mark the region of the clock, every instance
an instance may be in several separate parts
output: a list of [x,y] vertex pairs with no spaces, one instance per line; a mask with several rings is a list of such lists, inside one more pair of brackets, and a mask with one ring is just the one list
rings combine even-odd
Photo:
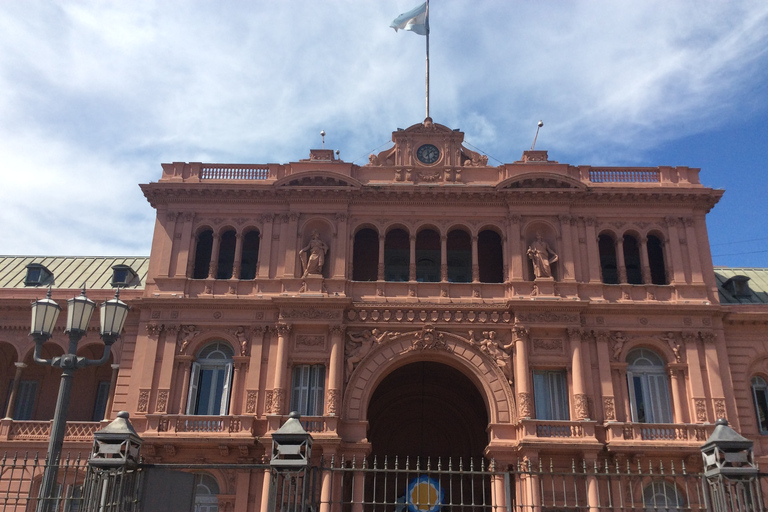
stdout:
[[431,144],[424,144],[418,148],[416,154],[419,161],[425,164],[432,164],[436,162],[440,156],[440,153],[437,147]]

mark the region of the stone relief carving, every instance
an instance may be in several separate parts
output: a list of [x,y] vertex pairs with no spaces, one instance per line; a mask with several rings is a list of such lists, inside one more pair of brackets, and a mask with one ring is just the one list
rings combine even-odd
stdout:
[[581,420],[590,418],[590,413],[589,400],[587,394],[574,394],[574,404],[576,416],[576,420]]
[[724,399],[713,399],[713,406],[715,413],[716,419],[727,419],[726,407]]
[[154,337],[158,337],[160,333],[164,330],[164,325],[162,324],[153,323],[149,323],[146,325],[146,329],[149,336]]
[[704,399],[700,398],[695,398],[694,403],[695,413],[697,422],[702,423],[707,421],[707,416],[706,403]]
[[680,363],[682,359],[682,355],[680,351],[681,346],[679,342],[677,341],[678,337],[676,333],[672,332],[668,332],[658,336],[658,339],[668,344],[673,353],[677,363]]
[[540,352],[563,352],[563,340],[558,338],[536,338],[532,340],[533,346],[535,351]]
[[193,339],[201,332],[196,326],[192,325],[182,325],[177,337],[178,354],[184,354],[188,346]]
[[532,406],[531,397],[530,393],[519,392],[518,395],[518,404],[519,416],[522,418],[530,418],[532,415]]
[[325,344],[325,336],[321,335],[296,335],[296,346],[303,346],[313,348],[322,348]]
[[604,397],[603,401],[605,420],[608,421],[616,421],[615,408],[614,397]]
[[325,255],[329,248],[327,244],[321,240],[318,230],[313,230],[311,239],[305,248],[300,250],[300,257],[302,264],[303,273],[302,278],[305,278],[310,275],[317,275],[322,276],[323,267],[325,262]]
[[337,389],[329,389],[327,392],[327,398],[326,396],[327,404],[327,411],[328,415],[335,416],[339,414],[340,391]]
[[411,347],[408,351],[423,350],[440,350],[451,351],[450,347],[447,346],[444,333],[435,331],[434,327],[430,325],[425,325],[421,331],[417,331],[414,335],[414,340]]
[[158,391],[156,407],[155,406],[156,412],[163,413],[167,412],[167,406],[169,395],[169,389],[162,389]]
[[533,263],[534,273],[536,278],[543,278],[552,277],[551,264],[558,261],[558,256],[549,246],[546,241],[544,241],[541,233],[537,232],[535,241],[528,247],[527,254]]
[[137,412],[141,412],[146,413],[148,409],[148,406],[150,391],[149,389],[140,389],[139,396],[137,408]]
[[559,313],[547,311],[548,312],[536,312],[525,314],[520,314],[516,315],[516,320],[520,322],[529,323],[579,323],[579,314]]
[[484,353],[490,357],[497,365],[509,383],[513,384],[514,380],[512,360],[509,351],[513,348],[514,342],[506,344],[497,339],[497,335],[496,331],[486,331],[482,332],[482,339],[479,340],[475,339],[473,331],[469,331],[468,341],[473,345],[478,347]]
[[258,397],[258,391],[254,390],[248,390],[247,392],[245,413],[250,414],[255,414],[256,410],[256,406]]
[[244,326],[240,326],[235,329],[230,329],[226,331],[234,336],[238,341],[241,356],[247,356],[249,351],[251,334],[247,332]]
[[612,348],[612,355],[614,360],[619,361],[621,356],[622,351],[624,346],[629,339],[628,337],[624,335],[622,331],[616,331],[611,334]]
[[280,312],[280,319],[338,319],[341,315],[341,311],[309,309],[290,309],[288,310],[284,310]]
[[391,339],[392,334],[390,331],[382,332],[378,329],[374,329],[355,333],[347,333],[348,341],[346,346],[347,374],[348,379],[356,365],[366,357],[376,345],[380,344],[385,340]]

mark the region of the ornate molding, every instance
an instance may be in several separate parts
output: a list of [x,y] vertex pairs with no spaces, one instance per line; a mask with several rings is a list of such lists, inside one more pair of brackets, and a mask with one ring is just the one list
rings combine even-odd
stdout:
[[339,408],[341,395],[340,390],[331,388],[327,390],[326,396],[327,410],[327,414],[331,416],[335,416],[339,415]]
[[256,414],[256,409],[258,397],[258,390],[248,390],[246,396],[246,403],[245,412],[248,414]]
[[170,391],[169,389],[162,389],[158,391],[157,400],[155,408],[155,411],[159,413],[167,413],[167,408]]
[[616,421],[615,404],[614,397],[610,396],[603,397],[603,405],[604,411],[605,421]]
[[577,420],[582,420],[591,418],[590,417],[589,397],[585,394],[573,394],[574,402],[574,408]]
[[546,312],[536,312],[517,314],[515,319],[520,322],[531,323],[579,323],[579,314],[575,313],[544,311]]
[[532,415],[532,406],[531,395],[530,393],[520,392],[518,395],[518,404],[519,416],[522,418],[530,418]]
[[302,309],[288,309],[280,311],[280,319],[337,319],[341,318],[341,311],[333,310]]
[[137,412],[144,413],[148,412],[148,406],[150,394],[150,389],[140,389],[139,394],[137,408]]
[[703,423],[707,421],[707,410],[706,403],[705,399],[701,398],[693,398],[696,421],[699,423]]

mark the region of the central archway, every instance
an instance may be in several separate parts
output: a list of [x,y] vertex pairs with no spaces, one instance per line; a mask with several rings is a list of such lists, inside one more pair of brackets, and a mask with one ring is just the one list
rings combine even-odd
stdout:
[[378,457],[391,456],[427,457],[458,460],[458,458],[479,460],[488,442],[487,428],[488,416],[482,396],[471,380],[459,371],[445,364],[427,361],[418,361],[398,368],[384,378],[377,387],[370,400],[367,415],[369,423],[368,439],[372,448],[372,454]]

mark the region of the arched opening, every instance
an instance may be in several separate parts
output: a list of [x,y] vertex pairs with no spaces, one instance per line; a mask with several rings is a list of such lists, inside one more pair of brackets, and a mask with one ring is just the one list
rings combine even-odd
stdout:
[[751,386],[754,404],[756,412],[757,424],[760,434],[768,434],[768,385],[763,377],[759,376],[754,376],[751,380]]
[[447,277],[449,282],[453,282],[464,283],[472,281],[472,269],[471,240],[470,235],[465,231],[456,228],[448,233],[446,246],[447,248]]
[[[22,372],[13,419],[20,420],[49,420],[53,418],[61,379],[61,371],[51,366],[34,363],[32,349],[23,360],[28,366]],[[49,360],[63,355],[64,351],[61,346],[53,342],[48,342],[43,345],[41,352],[41,358]]]
[[260,241],[260,233],[256,230],[251,230],[244,235],[243,239],[241,255],[241,267],[239,279],[243,280],[250,280],[256,278],[259,251]]
[[424,361],[406,365],[394,371],[382,380],[372,395],[368,409],[369,432],[368,438],[372,446],[372,455],[380,458],[398,456],[441,458],[445,461],[449,457],[456,461],[461,457],[466,461],[471,458],[479,460],[488,442],[487,432],[488,418],[484,399],[474,384],[461,372],[444,364]]
[[667,284],[665,263],[664,264],[663,245],[661,239],[653,235],[649,235],[647,238],[647,247],[651,278],[652,285],[663,285]]
[[231,387],[234,351],[228,343],[222,341],[208,344],[200,350],[192,366],[187,404],[187,415],[228,415],[228,410]]
[[385,239],[385,281],[409,281],[410,252],[410,241],[408,233],[405,230],[397,228],[388,232]]
[[[77,390],[78,399],[71,401],[68,412],[68,421],[101,421],[105,416],[105,410],[108,399],[112,371],[110,366],[113,361],[111,353],[108,362],[102,365],[85,367],[75,372],[72,387]],[[99,360],[103,353],[104,345],[100,343],[92,343],[79,348],[77,355],[93,360]]]
[[441,253],[441,244],[440,235],[435,231],[431,229],[424,229],[417,234],[416,241],[416,281],[421,282],[440,282]]
[[478,251],[479,281],[485,283],[500,283],[504,281],[503,270],[503,259],[502,238],[498,233],[492,230],[482,230],[478,236]]
[[4,397],[2,412],[5,412],[5,415],[8,416],[8,400],[10,397],[10,392],[16,370],[15,366],[16,358],[16,351],[14,347],[8,343],[0,342],[0,397]]
[[640,256],[639,246],[635,237],[631,235],[625,234],[623,237],[623,248],[624,260],[628,284],[633,284],[637,285],[642,284],[642,278]]
[[664,360],[657,353],[645,348],[637,348],[629,352],[626,358],[628,392],[630,399],[632,421],[640,423],[672,423],[672,418],[670,396]]
[[236,245],[236,232],[233,230],[226,230],[221,236],[219,245],[218,262],[216,277],[216,279],[231,279],[233,276],[233,270]]
[[606,284],[618,284],[618,274],[616,252],[614,240],[609,235],[601,234],[598,238],[598,244],[600,261],[602,278],[602,282]]
[[216,479],[208,473],[195,473],[194,512],[218,512],[218,495],[220,491]]
[[352,279],[355,281],[375,281],[378,279],[379,249],[379,237],[377,232],[370,228],[363,228],[355,234],[353,252],[353,274]]
[[195,255],[193,274],[193,279],[206,279],[209,275],[212,251],[213,243],[213,230],[207,229],[198,234]]

